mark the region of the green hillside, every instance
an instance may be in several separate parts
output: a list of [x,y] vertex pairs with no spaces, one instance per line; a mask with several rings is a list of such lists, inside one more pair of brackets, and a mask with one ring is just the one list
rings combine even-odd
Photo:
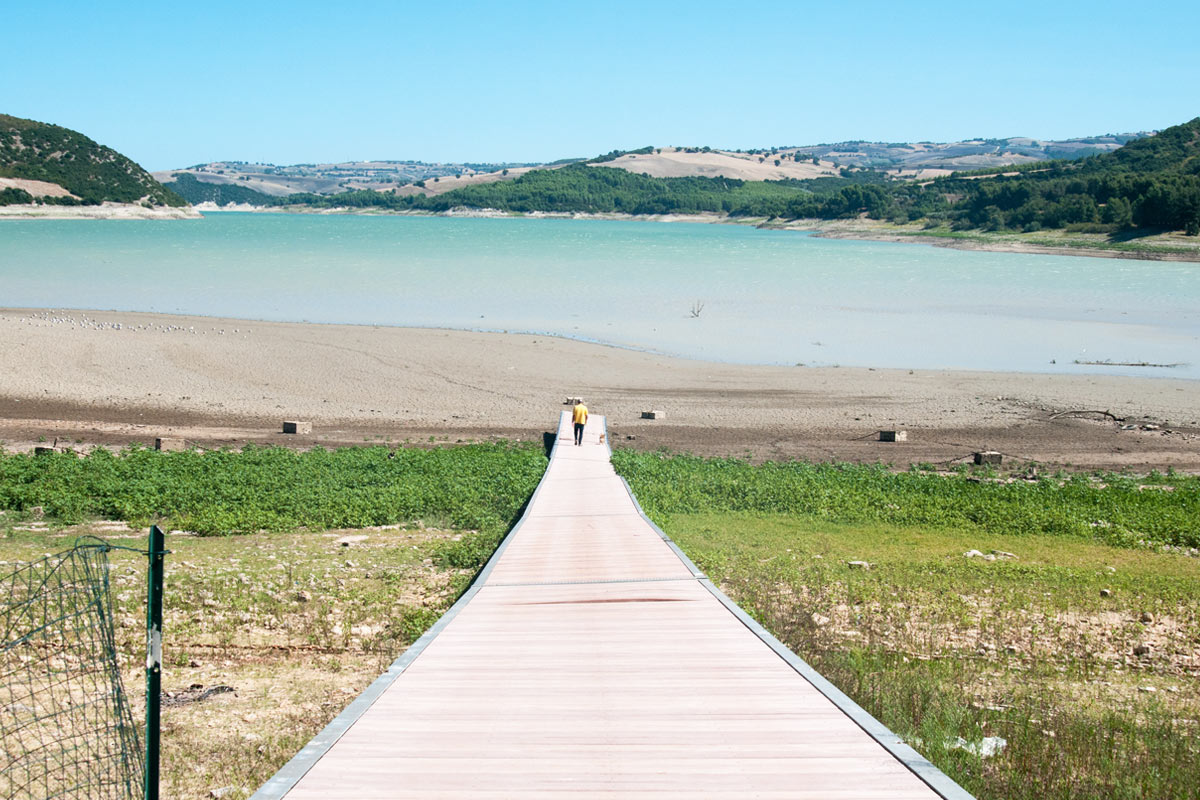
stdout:
[[316,206],[339,207],[374,206],[442,212],[456,207],[485,208],[522,213],[537,211],[564,213],[624,213],[638,215],[709,212],[735,214],[756,213],[752,210],[772,206],[781,209],[800,189],[771,182],[758,182],[706,177],[654,178],[616,169],[573,164],[554,170],[533,170],[511,181],[475,184],[434,196],[405,196],[369,191],[354,191],[331,196],[293,195],[279,199],[284,203],[303,203]]
[[901,223],[923,220],[930,227],[950,226],[957,230],[1028,231],[1063,229],[1115,234],[1131,230],[1200,232],[1200,122],[1199,118],[1149,137],[1132,140],[1117,150],[1082,159],[1043,161],[1023,167],[1008,166],[955,174],[930,181],[907,181],[879,171],[844,169],[840,176],[808,180],[752,181],[705,177],[659,178],[580,163],[553,170],[533,170],[514,180],[470,185],[437,196],[406,196],[369,190],[356,190],[333,195],[295,194],[266,201],[281,206],[370,208],[440,212],[456,207],[497,209],[510,212],[625,213],[634,215],[717,213],[737,217],[847,219],[861,216]]
[[[75,131],[58,126],[0,114],[0,177],[36,180],[58,184],[79,198],[45,198],[47,203],[95,205],[108,201],[122,203],[144,202],[157,206],[185,206],[186,201],[160,184],[135,162]],[[30,196],[21,190],[0,191],[0,204],[30,202]]]
[[859,172],[842,177],[799,181],[750,181],[719,177],[657,178],[621,170],[576,163],[557,169],[533,170],[511,181],[473,184],[434,196],[405,195],[361,189],[332,195],[294,194],[274,199],[276,205],[327,208],[372,208],[442,212],[458,207],[500,210],[521,213],[536,211],[558,213],[619,213],[639,215],[716,213],[734,216],[783,216],[793,203],[814,198],[818,204],[836,195],[844,188],[853,192],[862,186],[883,182],[883,173]]
[[179,195],[189,203],[194,205],[204,202],[212,202],[220,206],[244,203],[257,206],[275,205],[279,198],[250,188],[233,184],[220,184],[200,181],[194,174],[178,172],[172,175],[173,180],[162,184],[168,189]]
[[1132,141],[1116,151],[1076,161],[1052,161],[1020,168],[961,173],[920,186],[897,187],[872,210],[872,216],[909,219],[928,218],[945,220],[960,229],[1036,231],[1042,229],[1074,228],[1114,232],[1131,229],[1154,230],[1183,230],[1192,235],[1200,234],[1200,117],[1164,130],[1155,136]]

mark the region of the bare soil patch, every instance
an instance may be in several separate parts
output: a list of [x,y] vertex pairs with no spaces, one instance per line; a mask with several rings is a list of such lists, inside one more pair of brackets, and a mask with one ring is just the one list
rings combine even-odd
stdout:
[[[264,443],[297,447],[535,439],[554,429],[566,396],[582,395],[594,413],[607,416],[611,442],[620,446],[764,459],[796,458],[897,464],[951,462],[981,450],[998,450],[1012,460],[1073,468],[1200,471],[1200,395],[1193,380],[884,369],[751,366],[692,361],[544,336],[360,326],[299,324],[111,312],[0,310],[0,440],[5,448],[122,446],[136,441],[152,446],[156,437],[182,438],[201,449]],[[283,435],[283,420],[312,421],[313,434]],[[1113,418],[1060,417],[1061,411],[1107,409]],[[907,430],[907,442],[877,442],[879,430]],[[664,412],[658,420],[641,419],[647,408]]]

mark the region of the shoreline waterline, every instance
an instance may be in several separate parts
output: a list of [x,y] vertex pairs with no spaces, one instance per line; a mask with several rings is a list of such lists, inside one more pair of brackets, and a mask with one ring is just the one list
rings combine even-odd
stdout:
[[792,364],[712,359],[660,350],[653,347],[625,344],[547,330],[425,325],[406,325],[401,323],[322,321],[195,314],[180,314],[132,309],[0,307],[0,321],[16,316],[19,322],[66,324],[82,323],[89,315],[128,315],[158,319],[196,320],[242,326],[252,324],[375,329],[379,328],[420,332],[447,332],[522,337],[547,338],[678,361],[734,367],[813,370],[865,370],[875,372],[914,372],[1008,376],[1090,376],[1139,380],[1176,380],[1193,382],[1200,380],[1199,376],[1162,374],[1123,374],[1100,371],[1104,369],[1124,368],[1165,370],[1191,366],[1191,363],[1169,364],[1141,364],[1090,362],[1068,365],[1080,368],[1072,371],[1061,370],[1031,371],[955,367],[854,364]]
[[[1082,243],[1057,243],[1024,241],[1019,233],[1000,238],[974,230],[959,238],[927,234],[921,229],[862,218],[850,220],[828,220],[805,218],[781,221],[759,217],[745,218],[713,213],[636,215],[617,212],[513,212],[496,209],[454,208],[444,212],[344,207],[323,208],[254,206],[247,204],[220,206],[206,201],[184,209],[160,208],[146,209],[137,205],[108,203],[102,206],[68,207],[33,205],[0,207],[0,220],[196,220],[212,214],[245,213],[305,216],[428,217],[494,219],[557,219],[639,222],[676,222],[741,226],[761,229],[801,232],[821,238],[922,245],[970,251],[1194,263],[1200,263],[1200,243],[1189,246],[1170,246],[1156,245],[1126,248],[1116,247],[1096,236]],[[1146,235],[1160,238],[1166,231]]]
[[1049,244],[1022,241],[1018,233],[1000,241],[974,230],[961,237],[946,237],[927,234],[921,229],[862,218],[850,220],[829,220],[806,218],[778,221],[762,217],[739,217],[717,213],[635,215],[617,212],[513,212],[496,209],[455,208],[444,212],[343,207],[326,208],[253,206],[247,205],[218,207],[211,203],[202,203],[193,207],[202,214],[243,213],[293,215],[389,217],[432,217],[470,219],[520,219],[683,223],[739,226],[763,230],[786,231],[808,234],[818,238],[921,245],[971,251],[1019,254],[1050,255],[1193,263],[1200,263],[1200,246],[1152,249],[1121,249],[1105,246],[1098,240],[1091,244]]
[[[335,447],[376,443],[537,438],[568,396],[581,396],[609,418],[613,441],[625,446],[757,459],[952,464],[978,450],[998,450],[1011,459],[1081,468],[1200,471],[1200,396],[1193,381],[1183,379],[858,368],[805,368],[727,364],[675,358],[540,335],[361,325],[294,323],[125,312],[56,310],[54,322],[35,319],[36,309],[0,310],[0,437],[6,447],[31,448],[53,440],[78,448],[178,436],[208,449],[252,443]],[[313,421],[313,436],[282,436],[281,419]],[[1079,418],[1056,413],[1106,409],[1121,420]],[[907,443],[880,444],[878,430],[908,430]],[[653,421],[641,418],[650,409],[660,412]]]
[[[526,219],[352,216],[220,213],[192,226],[111,226],[100,223],[44,221],[0,226],[0,279],[8,305],[35,308],[109,308],[242,319],[403,325],[412,327],[538,332],[712,362],[779,365],[895,367],[1079,374],[1120,374],[1200,377],[1193,354],[1200,349],[1200,283],[1191,264],[987,253],[840,240],[732,225],[682,226],[563,220],[552,225]],[[1084,366],[1073,362],[1188,364],[1178,369]]]

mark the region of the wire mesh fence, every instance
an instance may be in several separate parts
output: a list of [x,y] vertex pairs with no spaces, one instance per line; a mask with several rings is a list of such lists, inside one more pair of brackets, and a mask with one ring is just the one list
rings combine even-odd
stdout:
[[142,796],[143,759],[128,700],[123,689],[115,647],[107,545],[99,542],[76,545],[73,549],[24,565],[0,578],[0,779],[0,799],[17,800],[52,798],[86,798],[90,800],[115,800]]

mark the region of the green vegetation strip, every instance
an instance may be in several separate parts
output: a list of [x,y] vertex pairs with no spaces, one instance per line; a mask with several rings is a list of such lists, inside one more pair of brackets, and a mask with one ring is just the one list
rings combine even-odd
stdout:
[[546,460],[541,447],[500,444],[479,444],[450,448],[425,449],[353,448],[297,452],[281,448],[248,447],[241,451],[165,453],[136,447],[115,453],[99,448],[82,457],[71,452],[32,454],[0,454],[0,510],[26,511],[38,506],[46,516],[68,524],[91,518],[122,520],[144,527],[152,522],[205,535],[289,530],[300,527],[319,529],[360,527],[393,524],[416,519],[500,534],[513,522],[545,470]]
[[778,638],[980,800],[1009,798],[1129,798],[1190,796],[1200,779],[1200,566],[1195,556],[1197,477],[1075,477],[1004,483],[994,476],[893,473],[878,467],[737,462],[619,451],[613,460],[653,518],[721,588]]
[[948,477],[917,469],[897,474],[880,465],[766,463],[756,467],[737,459],[715,459],[617,451],[613,460],[618,472],[628,480],[648,514],[749,511],[790,514],[817,520],[851,523],[880,522],[906,526],[968,526],[990,532],[1014,531],[1095,539],[1119,546],[1156,545],[1200,548],[1200,478],[1155,474],[1145,479],[1111,474],[1097,478],[1080,474],[1049,476],[1037,480],[1001,479],[990,473],[972,474],[964,471]]

